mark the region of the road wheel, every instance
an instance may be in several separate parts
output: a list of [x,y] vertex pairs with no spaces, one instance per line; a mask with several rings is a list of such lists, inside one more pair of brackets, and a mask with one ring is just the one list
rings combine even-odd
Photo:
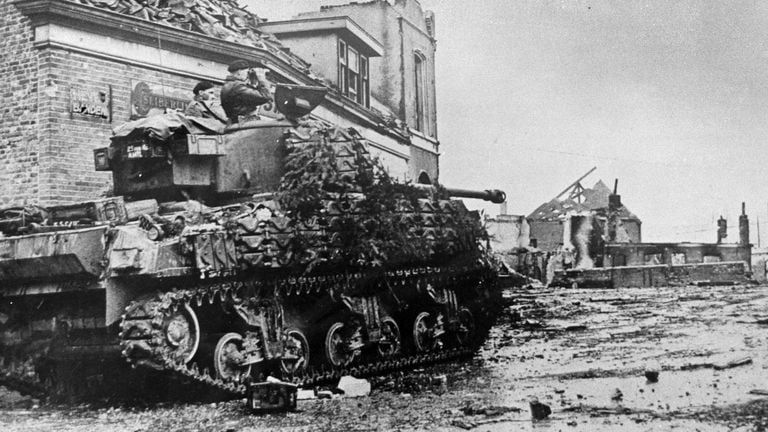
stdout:
[[323,349],[325,357],[329,364],[335,367],[345,366],[352,362],[355,356],[355,352],[350,349],[350,338],[349,331],[342,322],[334,322],[327,330]]
[[435,320],[432,314],[424,311],[417,314],[413,321],[412,332],[413,344],[416,352],[423,352],[431,350],[437,347],[439,342],[435,335]]
[[289,375],[295,374],[304,371],[308,366],[310,358],[310,349],[307,337],[301,330],[295,328],[291,328],[285,331],[285,337],[283,347],[283,351],[280,363],[282,372]]
[[467,307],[463,307],[459,310],[458,317],[460,326],[456,334],[456,338],[459,346],[468,346],[474,338],[476,330],[475,320],[471,311]]
[[399,353],[402,348],[401,336],[399,327],[393,318],[385,318],[382,322],[382,338],[378,341],[377,350],[381,357],[389,357]]
[[237,333],[225,333],[219,340],[214,351],[214,367],[217,378],[227,381],[233,381],[238,382],[250,374],[251,366],[249,365],[243,366],[242,364],[245,359],[245,353],[243,347],[243,339],[241,335]]
[[190,362],[197,352],[200,342],[200,325],[196,315],[189,305],[185,305],[166,318],[164,324],[165,338],[168,345],[173,351],[171,356],[186,363]]

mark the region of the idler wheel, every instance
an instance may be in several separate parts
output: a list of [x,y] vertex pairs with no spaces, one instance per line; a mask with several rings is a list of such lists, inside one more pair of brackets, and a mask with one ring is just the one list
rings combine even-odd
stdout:
[[467,346],[473,339],[475,332],[475,320],[471,311],[467,307],[462,307],[458,313],[458,317],[460,326],[456,334],[456,339],[460,346]]
[[310,350],[308,340],[302,331],[293,328],[286,331],[283,347],[283,352],[280,361],[282,372],[289,375],[299,372],[305,371],[309,363],[310,355]]
[[351,338],[355,335],[350,336],[347,328],[342,322],[335,322],[329,328],[326,334],[324,348],[324,353],[327,360],[332,366],[338,367],[345,366],[352,362],[357,353],[352,345]]
[[243,347],[243,337],[237,333],[225,333],[219,340],[214,351],[214,367],[217,378],[224,380],[240,382],[241,379],[250,374],[251,366],[249,365],[243,366],[242,364],[245,359],[245,353]]
[[165,338],[168,345],[173,351],[171,355],[176,359],[179,359],[186,363],[190,362],[197,352],[200,341],[200,326],[196,315],[189,305],[184,305],[184,307],[178,309],[169,317],[165,321],[164,327],[165,333]]
[[382,338],[379,340],[377,348],[379,354],[383,357],[388,357],[396,354],[400,352],[402,347],[401,336],[399,327],[393,318],[385,318],[382,322],[381,326],[382,328]]

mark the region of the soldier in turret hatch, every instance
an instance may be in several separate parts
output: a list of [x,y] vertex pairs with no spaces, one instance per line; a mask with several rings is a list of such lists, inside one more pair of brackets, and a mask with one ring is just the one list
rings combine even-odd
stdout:
[[188,116],[208,118],[212,118],[220,121],[227,124],[227,116],[223,109],[219,100],[219,92],[214,86],[214,84],[208,81],[199,81],[193,90],[194,98],[186,108],[184,114]]
[[226,79],[221,91],[220,99],[223,109],[232,123],[236,123],[248,119],[258,119],[257,110],[261,105],[271,101],[272,97],[270,92],[271,84],[266,77],[267,69],[252,67],[246,60],[235,60],[228,68],[230,74]]

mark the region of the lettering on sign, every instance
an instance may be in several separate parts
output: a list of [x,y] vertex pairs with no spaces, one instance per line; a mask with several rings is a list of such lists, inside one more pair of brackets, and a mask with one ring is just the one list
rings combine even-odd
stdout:
[[175,110],[184,111],[186,107],[192,98],[192,94],[191,89],[181,89],[159,84],[148,83],[143,81],[137,81],[131,80],[131,119],[146,117],[152,115]]
[[112,90],[111,86],[104,90],[100,90],[88,89],[76,86],[70,87],[70,112],[74,115],[81,115],[104,119],[111,122],[112,118]]

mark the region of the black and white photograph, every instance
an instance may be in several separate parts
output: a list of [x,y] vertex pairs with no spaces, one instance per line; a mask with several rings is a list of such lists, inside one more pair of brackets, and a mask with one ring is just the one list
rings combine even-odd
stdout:
[[375,432],[662,432],[759,432],[768,430],[768,192],[762,163],[768,164],[768,3],[760,1],[561,0],[0,0],[0,313],[0,430],[12,432]]

